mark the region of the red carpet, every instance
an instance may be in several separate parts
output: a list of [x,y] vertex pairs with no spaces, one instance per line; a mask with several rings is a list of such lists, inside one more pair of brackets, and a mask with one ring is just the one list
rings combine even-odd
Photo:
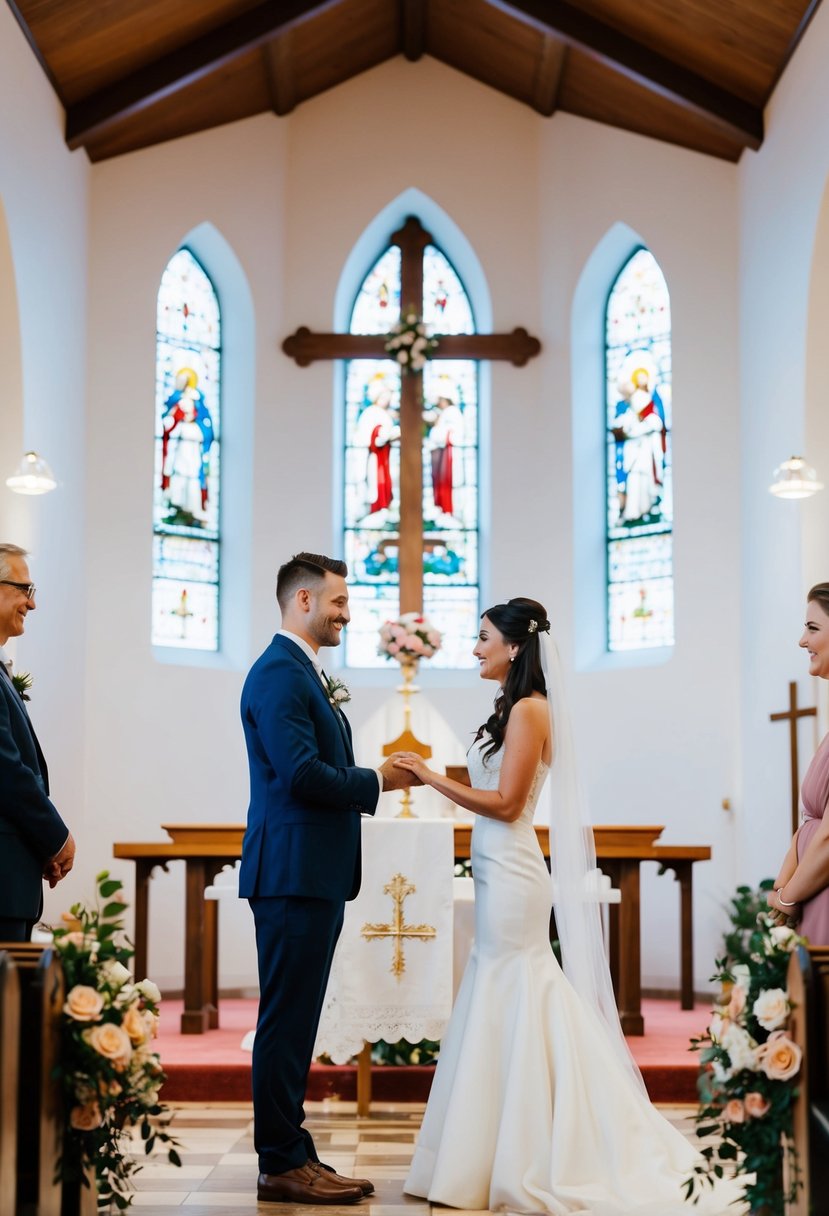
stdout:
[[[159,1039],[156,1045],[168,1078],[162,1090],[163,1101],[225,1102],[250,1100],[250,1053],[240,1049],[241,1038],[255,1025],[257,1004],[252,1000],[227,999],[221,1002],[220,1028],[201,1035],[182,1036],[179,1032],[182,1001],[168,1000],[162,1001]],[[695,1102],[698,1055],[688,1052],[689,1039],[705,1030],[710,1010],[701,1005],[692,1011],[681,1011],[677,1001],[643,1000],[643,1011],[647,1032],[645,1036],[628,1039],[653,1101],[671,1103]],[[382,1102],[424,1102],[428,1095],[433,1068],[374,1066],[372,1073],[373,1097]],[[356,1099],[356,1069],[352,1066],[329,1066],[314,1064],[307,1093],[308,1100],[335,1098],[352,1101]]]

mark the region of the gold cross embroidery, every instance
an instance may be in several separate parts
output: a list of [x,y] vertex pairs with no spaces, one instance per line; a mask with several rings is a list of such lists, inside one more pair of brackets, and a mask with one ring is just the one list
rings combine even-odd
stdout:
[[393,958],[390,970],[399,981],[405,970],[405,959],[403,949],[404,938],[419,939],[425,941],[436,937],[436,929],[428,924],[406,925],[404,918],[403,903],[407,896],[416,892],[416,887],[401,874],[397,873],[384,888],[384,893],[390,895],[394,903],[393,920],[391,924],[364,924],[361,933],[364,939],[369,940],[390,937],[394,939]]

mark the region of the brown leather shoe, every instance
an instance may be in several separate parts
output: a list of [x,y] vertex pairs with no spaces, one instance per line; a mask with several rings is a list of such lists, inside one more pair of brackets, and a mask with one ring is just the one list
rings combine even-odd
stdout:
[[326,1171],[313,1169],[308,1164],[277,1175],[260,1173],[258,1178],[257,1195],[259,1201],[317,1205],[330,1204],[349,1204],[363,1199],[363,1191],[355,1184],[347,1186],[329,1180]]
[[375,1189],[374,1185],[370,1180],[366,1179],[349,1178],[338,1174],[333,1168],[326,1164],[318,1161],[311,1161],[310,1158],[307,1164],[313,1168],[322,1171],[324,1177],[331,1181],[336,1180],[337,1183],[348,1187],[358,1186],[361,1190],[363,1195],[367,1196],[374,1193]]

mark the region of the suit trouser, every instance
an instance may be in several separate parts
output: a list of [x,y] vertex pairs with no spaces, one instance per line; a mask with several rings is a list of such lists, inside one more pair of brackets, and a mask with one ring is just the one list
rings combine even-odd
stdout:
[[21,943],[30,941],[35,921],[21,919],[0,917],[0,942],[12,942]]
[[259,1014],[254,1042],[252,1066],[254,1117],[254,1141],[261,1173],[279,1174],[318,1159],[311,1135],[302,1126],[305,1116],[303,1105],[312,1055],[335,946],[343,924],[344,902],[293,896],[257,897],[249,899],[255,921],[260,991]]

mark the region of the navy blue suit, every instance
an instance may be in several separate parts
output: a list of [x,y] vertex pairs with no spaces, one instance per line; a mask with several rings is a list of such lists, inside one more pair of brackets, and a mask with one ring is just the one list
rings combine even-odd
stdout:
[[355,767],[349,726],[343,714],[333,707],[309,657],[287,637],[277,635],[249,672],[242,694],[241,710],[250,770],[251,795],[240,870],[240,895],[249,900],[255,918],[261,1002],[253,1054],[255,1141],[262,1173],[279,1174],[318,1159],[311,1137],[303,1127],[303,1101],[319,1019],[334,950],[342,924],[345,900],[355,898],[360,886],[360,814],[375,812],[380,789],[375,770]]
[[44,758],[22,699],[5,674],[0,673],[0,917],[6,934],[10,933],[9,921],[17,925],[18,933],[11,930],[16,941],[27,937],[32,924],[41,915],[43,900],[42,875],[47,862],[62,848],[68,837],[68,830],[49,797],[48,773]]

